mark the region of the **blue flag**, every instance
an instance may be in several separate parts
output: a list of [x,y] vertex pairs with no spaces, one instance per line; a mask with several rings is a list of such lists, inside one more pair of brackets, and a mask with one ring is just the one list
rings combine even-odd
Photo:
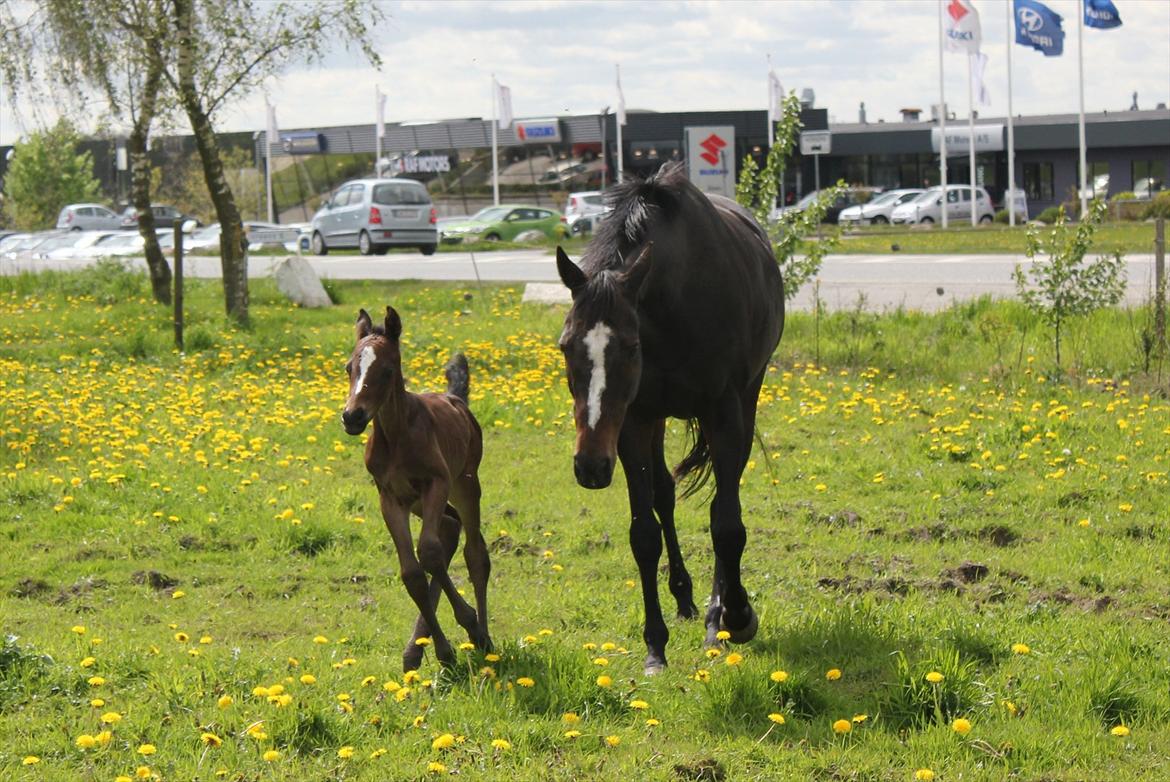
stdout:
[[1084,22],[1085,26],[1103,29],[1109,29],[1122,26],[1122,22],[1118,11],[1111,0],[1084,0]]
[[1047,56],[1060,56],[1063,51],[1064,32],[1061,26],[1062,17],[1037,0],[1014,0],[1015,38],[1016,43],[1034,48]]

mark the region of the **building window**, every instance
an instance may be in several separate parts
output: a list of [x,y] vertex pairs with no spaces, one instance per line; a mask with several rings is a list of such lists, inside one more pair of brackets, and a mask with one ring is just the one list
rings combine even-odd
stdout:
[[1165,186],[1165,165],[1163,160],[1135,160],[1131,162],[1132,184],[1132,189],[1140,197],[1149,197],[1155,192],[1162,190]]
[[1054,201],[1054,183],[1053,164],[1048,162],[1038,162],[1036,163],[1024,163],[1022,167],[1023,173],[1023,188],[1028,199],[1032,201]]

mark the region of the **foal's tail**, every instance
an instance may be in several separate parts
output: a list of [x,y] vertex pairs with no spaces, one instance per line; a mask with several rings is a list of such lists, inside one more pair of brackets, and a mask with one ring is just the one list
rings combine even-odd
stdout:
[[470,376],[468,363],[464,354],[460,352],[453,355],[444,368],[444,372],[448,383],[446,393],[459,398],[465,402],[469,401],[469,392]]

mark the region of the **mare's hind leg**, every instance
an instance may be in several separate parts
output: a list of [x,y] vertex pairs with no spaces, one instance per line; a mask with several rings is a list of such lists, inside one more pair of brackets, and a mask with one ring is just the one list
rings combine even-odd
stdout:
[[[424,647],[417,643],[418,639],[430,636],[430,629],[421,613],[416,620],[414,631],[404,650],[403,655],[404,660],[409,660],[415,670],[420,666],[424,655]],[[451,515],[450,508],[448,513],[444,514],[440,527],[440,535],[444,548],[448,566],[452,560],[458,546],[460,527],[459,519]],[[441,586],[436,580],[431,579],[428,588],[428,597],[432,608],[436,609],[441,592]]]
[[711,606],[707,615],[707,644],[714,644],[719,630],[726,629],[732,642],[741,643],[752,640],[758,628],[758,618],[751,605],[741,580],[740,567],[746,539],[739,496],[739,482],[751,448],[756,402],[763,377],[762,372],[746,391],[742,400],[735,395],[726,396],[713,414],[700,422],[709,445],[716,484],[716,492],[710,508],[711,532],[717,562]]
[[464,558],[475,594],[476,618],[474,626],[463,625],[472,641],[481,650],[490,651],[492,647],[488,626],[487,588],[491,567],[488,549],[481,530],[480,504],[481,488],[477,476],[472,472],[456,480],[452,493],[452,502],[459,510],[465,535]]
[[698,616],[698,610],[693,599],[693,583],[684,563],[678,541],[674,518],[675,500],[675,482],[666,464],[664,450],[665,418],[655,422],[651,443],[653,466],[653,506],[661,526],[667,553],[669,573],[668,581],[670,590],[677,603],[677,616],[682,619],[692,619]]

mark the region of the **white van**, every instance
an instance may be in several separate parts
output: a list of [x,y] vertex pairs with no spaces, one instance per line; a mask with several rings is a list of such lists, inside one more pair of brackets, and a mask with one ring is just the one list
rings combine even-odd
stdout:
[[437,214],[426,187],[417,181],[406,179],[370,179],[346,181],[313,217],[310,242],[312,254],[323,255],[333,248],[356,248],[364,255],[383,255],[393,246],[415,246],[425,255],[434,254],[438,243]]
[[[948,224],[954,224],[970,221],[973,206],[979,223],[991,223],[994,219],[994,209],[987,191],[981,187],[974,188],[976,198],[973,205],[972,199],[972,189],[970,185],[948,185],[946,189],[947,213]],[[928,189],[915,199],[897,206],[891,214],[890,221],[895,224],[925,224],[940,223],[942,218],[942,188],[937,186]]]

